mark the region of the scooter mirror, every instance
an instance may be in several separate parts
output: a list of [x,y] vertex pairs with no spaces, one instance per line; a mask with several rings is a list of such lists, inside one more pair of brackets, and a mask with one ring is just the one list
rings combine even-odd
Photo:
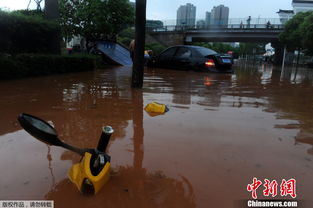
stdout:
[[50,145],[59,146],[63,147],[67,149],[75,152],[81,155],[83,155],[87,152],[91,153],[91,154],[95,151],[92,149],[83,149],[72,146],[63,142],[58,138],[56,130],[48,123],[45,121],[41,119],[34,116],[27,114],[23,113],[18,116],[18,120],[20,124],[27,132],[40,141]]
[[18,116],[18,120],[20,124],[26,131],[37,139],[41,141],[50,145],[61,146],[62,146],[63,142],[58,138],[56,130],[48,123],[45,121],[41,119],[34,116],[27,114],[23,113]]

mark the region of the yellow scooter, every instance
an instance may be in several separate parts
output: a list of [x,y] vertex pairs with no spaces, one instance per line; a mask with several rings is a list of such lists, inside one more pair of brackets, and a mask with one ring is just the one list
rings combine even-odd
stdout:
[[70,169],[68,173],[69,178],[77,187],[83,194],[96,194],[104,185],[109,179],[110,163],[110,156],[105,153],[108,144],[111,136],[114,131],[112,127],[109,126],[103,127],[101,136],[98,145],[96,149],[83,149],[72,146],[63,142],[58,138],[56,130],[50,124],[43,120],[34,116],[27,114],[23,113],[18,116],[18,120],[21,126],[31,135],[42,142],[47,144],[56,146],[60,146],[67,149],[77,153],[82,156],[82,160],[78,163],[73,165]]

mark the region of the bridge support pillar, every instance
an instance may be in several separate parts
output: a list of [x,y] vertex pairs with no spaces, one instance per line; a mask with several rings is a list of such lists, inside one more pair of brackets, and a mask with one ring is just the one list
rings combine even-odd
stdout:
[[284,45],[281,43],[272,43],[272,47],[275,48],[274,64],[275,65],[282,65],[284,53]]

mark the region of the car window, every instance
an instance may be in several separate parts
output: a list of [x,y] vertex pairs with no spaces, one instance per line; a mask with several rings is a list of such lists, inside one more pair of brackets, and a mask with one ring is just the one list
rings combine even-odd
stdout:
[[213,50],[206,48],[199,47],[199,48],[196,49],[196,51],[202,56],[204,56],[216,54],[218,53]]
[[175,55],[176,58],[190,58],[192,55],[192,53],[190,49],[189,48],[181,47],[183,48],[179,48]]
[[172,58],[175,53],[177,48],[175,47],[171,47],[173,48],[170,48],[166,50],[162,53],[160,54],[159,59],[162,60],[166,60]]

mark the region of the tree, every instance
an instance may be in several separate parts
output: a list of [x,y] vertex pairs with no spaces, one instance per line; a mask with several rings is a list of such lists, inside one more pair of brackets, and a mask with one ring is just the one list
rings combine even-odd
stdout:
[[265,49],[265,44],[259,43],[240,43],[239,52],[239,54],[243,55],[246,54],[262,54],[266,52]]
[[128,0],[59,0],[60,14],[60,22],[62,30],[62,34],[67,40],[75,35],[80,35],[86,38],[87,41],[92,40],[103,39],[114,36],[119,32],[124,29],[130,24],[133,24],[134,14],[134,10]]
[[239,51],[239,49],[238,47],[234,47],[229,44],[221,43],[217,42],[211,43],[201,42],[197,42],[199,43],[194,43],[194,45],[196,45],[208,48],[213,50],[219,53],[226,53],[230,51],[233,51],[234,54],[238,55]]
[[45,17],[44,16],[44,15],[43,11],[39,10],[16,10],[9,13],[13,14],[17,14],[17,15],[21,14],[27,16],[31,16],[41,18]]
[[127,47],[129,46],[131,41],[135,38],[135,29],[132,27],[130,27],[122,31],[118,34],[118,42],[122,44]]
[[301,32],[300,27],[304,20],[307,15],[306,13],[300,12],[291,19],[285,24],[284,30],[279,36],[280,41],[288,46],[288,49],[292,49],[293,50],[302,48],[302,39],[303,35]]
[[151,43],[147,43],[145,44],[145,48],[146,50],[150,50],[152,51],[154,55],[158,55],[159,54],[167,48],[163,45],[157,42],[153,42]]
[[312,53],[313,51],[313,13],[312,11],[309,12],[301,12],[296,15],[286,23],[284,30],[279,36],[280,41],[285,44],[286,44],[288,49],[291,50],[296,50],[298,51],[297,62],[297,68],[298,66],[300,55],[300,51],[304,50],[302,49],[307,49],[308,51]]
[[146,27],[149,28],[157,29],[158,28],[163,28],[164,25],[162,21],[158,20],[147,20],[146,23]]
[[311,54],[313,54],[313,12],[309,12],[306,17],[305,17],[303,22],[300,26],[300,32],[303,36],[302,40],[302,44],[303,48],[308,49],[308,52]]
[[59,29],[58,25],[54,22],[43,19],[43,17],[38,15],[23,15],[22,12],[13,12],[9,13],[0,11],[0,52],[12,54],[25,53],[59,53],[56,50],[55,44],[52,44],[51,40],[58,34]]

